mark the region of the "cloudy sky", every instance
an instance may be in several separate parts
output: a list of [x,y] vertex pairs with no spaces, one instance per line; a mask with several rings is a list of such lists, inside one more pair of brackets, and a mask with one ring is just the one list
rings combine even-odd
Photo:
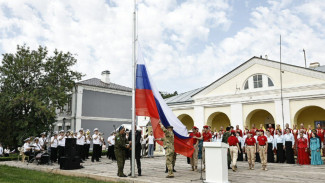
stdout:
[[[303,47],[306,51],[308,63],[317,61],[325,66],[325,0],[197,0],[138,0],[138,36],[141,52],[149,68],[151,74],[159,90],[171,92],[176,90],[182,92],[207,85],[247,60],[254,56],[267,55],[269,59],[279,60],[279,35],[282,34],[282,54],[283,62],[304,66]],[[112,82],[131,87],[132,34],[132,22],[133,0],[9,0],[0,0],[0,53],[14,52],[17,44],[26,44],[34,49],[40,45],[47,46],[50,51],[56,48],[63,51],[69,51],[75,54],[78,61],[75,69],[87,75],[82,79],[99,77],[102,70],[110,69]]]

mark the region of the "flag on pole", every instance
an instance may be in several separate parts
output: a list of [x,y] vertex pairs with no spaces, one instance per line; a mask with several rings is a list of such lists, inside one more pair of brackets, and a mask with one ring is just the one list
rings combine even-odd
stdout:
[[[175,152],[184,156],[191,157],[194,151],[193,142],[193,138],[188,137],[188,132],[186,128],[173,113],[167,105],[157,89],[154,85],[147,70],[146,66],[143,59],[139,59],[136,68],[136,80],[135,103],[135,110],[137,116],[147,116],[151,118],[151,122],[153,130],[154,138],[160,138],[164,137],[164,133],[161,128],[159,124],[159,119],[164,126],[164,127],[173,126],[174,138],[174,144]],[[159,144],[162,145],[162,141],[158,141]]]

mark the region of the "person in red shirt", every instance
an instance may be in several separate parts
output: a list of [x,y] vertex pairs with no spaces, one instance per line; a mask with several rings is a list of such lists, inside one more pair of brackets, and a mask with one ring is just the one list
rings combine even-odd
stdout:
[[239,129],[239,125],[236,125],[236,133],[239,133],[239,136],[242,137],[243,137],[243,134],[241,129]]
[[270,133],[273,137],[274,136],[274,132],[275,130],[272,126],[272,124],[269,124],[267,129]]
[[[203,130],[202,137],[197,139],[202,139],[203,137],[203,142],[211,142],[212,136],[213,135],[209,132],[208,128],[210,127],[206,125],[204,127],[203,125]],[[203,164],[204,166],[203,171],[205,171],[205,147],[203,147],[202,150],[202,158]]]
[[244,132],[244,136],[245,135],[249,134],[247,133],[246,132],[247,129],[247,132],[249,132],[249,130],[248,126],[245,126]]
[[307,130],[308,129],[304,128],[304,124],[302,123],[301,122],[299,131],[304,130],[304,132],[305,134]]
[[289,125],[287,122],[285,125],[285,130],[284,128],[283,134],[284,136],[287,132],[287,129],[289,129],[289,134],[290,133],[292,133],[292,129],[288,127],[290,126]]
[[229,150],[231,158],[232,164],[232,169],[234,172],[237,170],[236,161],[237,163],[238,154],[238,150],[240,153],[239,142],[236,136],[235,135],[235,130],[232,130],[231,132],[231,136],[228,138]]
[[255,162],[256,145],[256,141],[254,137],[252,137],[252,133],[250,132],[249,132],[247,137],[245,141],[245,152],[247,153],[247,157],[250,171],[251,170],[254,170]]
[[321,147],[323,150],[323,157],[325,155],[324,148],[324,136],[325,134],[324,129],[322,129],[320,124],[317,124],[317,127],[316,132],[319,137],[320,137],[321,143],[320,141]]
[[198,143],[199,141],[197,140],[201,138],[201,134],[196,126],[193,126],[192,130],[194,131],[191,134],[190,132],[190,137],[193,137],[193,140],[194,152],[191,158],[190,159],[190,163],[192,167],[192,171],[196,171],[197,170],[198,154]]
[[257,128],[256,130],[255,125],[256,124],[252,124],[252,129],[249,131],[251,132],[253,137],[256,135]]
[[298,154],[297,159],[297,163],[301,165],[306,165],[310,164],[310,161],[308,153],[308,139],[303,137],[303,129],[301,133],[300,131],[299,137],[297,141]]
[[257,148],[259,152],[261,162],[262,166],[262,170],[267,170],[266,165],[267,167],[267,147],[268,149],[267,142],[268,144],[267,139],[268,138],[264,135],[264,131],[262,130],[260,130],[258,134],[257,140],[258,142],[258,146]]

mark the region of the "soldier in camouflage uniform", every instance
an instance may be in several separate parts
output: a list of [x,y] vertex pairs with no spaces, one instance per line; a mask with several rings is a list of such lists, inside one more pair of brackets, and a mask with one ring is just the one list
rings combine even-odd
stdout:
[[155,140],[159,140],[163,141],[163,146],[165,150],[166,162],[166,163],[168,170],[168,174],[166,178],[173,178],[174,176],[173,172],[174,154],[174,137],[173,128],[172,126],[168,126],[167,129],[160,123],[161,127],[165,134],[165,137],[163,138],[157,139]]
[[130,145],[127,145],[128,142],[126,138],[125,129],[122,125],[119,129],[119,133],[116,135],[115,140],[114,152],[117,160],[118,170],[118,174],[116,174],[120,177],[127,177],[123,172],[124,167],[125,163],[126,152]]
[[[228,143],[228,139],[231,135],[230,131],[230,127],[228,127],[227,126],[226,131],[223,135],[222,140],[222,142],[227,144]],[[230,153],[228,148],[227,158],[228,168],[229,169],[231,169],[230,165],[231,161],[231,158]]]

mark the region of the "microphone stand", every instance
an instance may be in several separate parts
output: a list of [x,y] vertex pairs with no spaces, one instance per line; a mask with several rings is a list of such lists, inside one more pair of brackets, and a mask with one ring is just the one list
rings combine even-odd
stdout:
[[[201,156],[200,160],[201,158],[200,169],[201,169],[200,172],[200,178],[198,179],[194,179],[190,181],[192,182],[193,181],[197,181],[204,182],[205,179],[203,177],[202,165],[203,163],[203,140],[200,140],[199,143],[198,148],[199,146],[199,150],[201,147]],[[200,144],[200,141],[202,141],[202,144]]]

